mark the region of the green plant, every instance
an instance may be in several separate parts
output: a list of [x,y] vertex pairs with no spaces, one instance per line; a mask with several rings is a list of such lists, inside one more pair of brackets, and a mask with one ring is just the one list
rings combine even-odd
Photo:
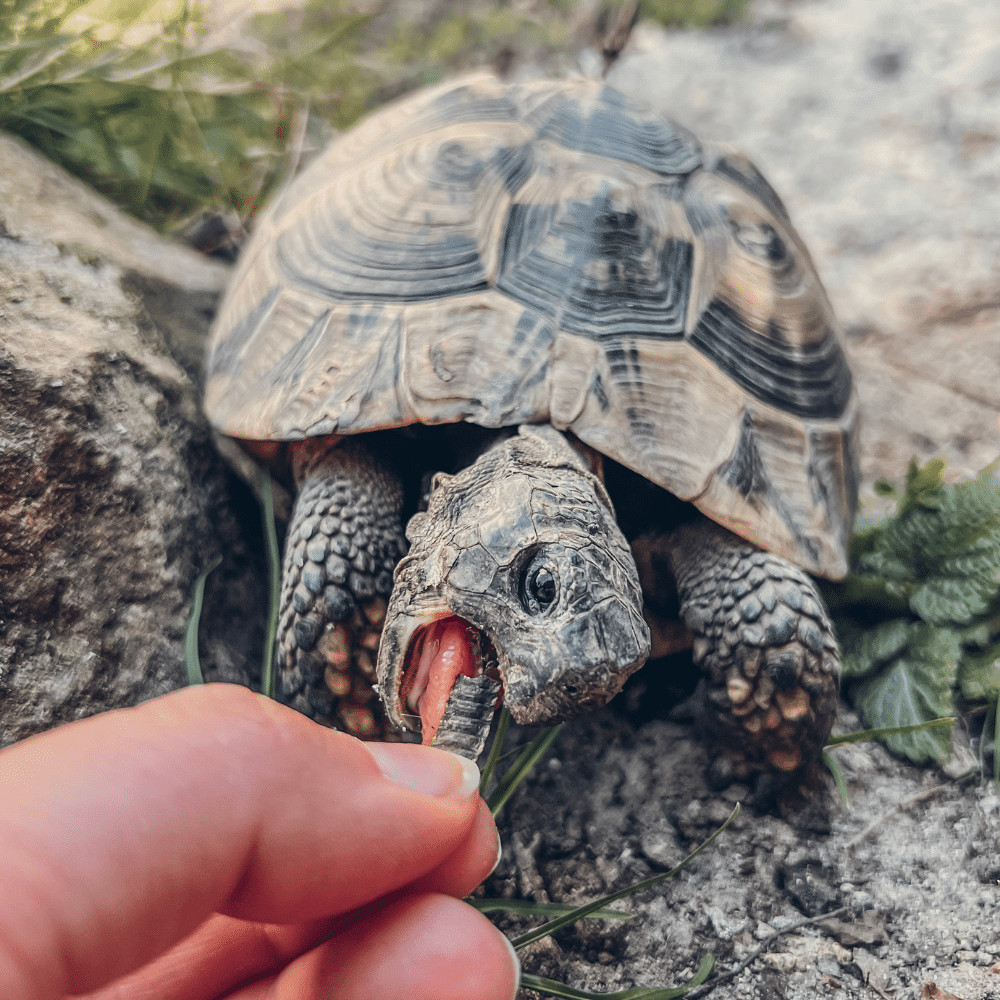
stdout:
[[703,28],[732,23],[741,19],[745,14],[749,0],[641,0],[639,7],[639,15],[669,27]]
[[[321,147],[336,129],[342,129],[389,96],[520,49],[547,54],[574,46],[574,5],[560,1],[527,11],[506,2],[479,3],[459,9],[443,0],[417,23],[397,17],[391,32],[368,31],[369,23],[382,12],[359,13],[348,0],[308,0],[301,6],[248,16],[239,32],[213,29],[198,0],[0,0],[0,129],[17,134],[137,216],[165,231],[180,231],[206,213],[236,214],[243,223],[252,218],[308,151]],[[670,25],[707,26],[740,18],[747,0],[646,0],[639,15]]]
[[831,737],[826,745],[822,754],[822,761],[830,772],[845,807],[849,807],[849,798],[845,779],[838,763],[830,751],[840,745],[871,740],[885,740],[890,737],[905,736],[933,729],[951,729],[954,723],[954,717],[944,717],[931,720],[915,725],[858,731]]
[[218,555],[196,579],[193,589],[191,605],[185,639],[185,661],[188,685],[204,684],[198,648],[198,640],[200,621],[203,606],[205,585],[208,577],[221,563],[222,557]]
[[276,529],[272,480],[269,472],[262,468],[259,474],[259,484],[261,499],[262,528],[265,540],[268,572],[268,610],[262,659],[261,691],[268,697],[275,698],[275,651],[280,602],[281,576],[281,562]]
[[[137,216],[163,229],[179,226],[200,212],[234,210],[244,218],[254,214],[287,173],[298,155],[296,123],[313,102],[337,125],[346,125],[368,108],[373,76],[353,59],[357,37],[367,18],[336,4],[314,2],[299,11],[258,17],[248,28],[268,37],[263,58],[209,34],[198,9],[182,0],[0,0],[0,128],[21,136]],[[296,18],[295,30],[281,30],[280,18]],[[322,132],[323,124],[316,119],[312,130]]]
[[[959,707],[975,704],[987,713],[986,724],[996,742],[996,715],[1000,697],[1000,484],[995,463],[972,481],[950,485],[942,482],[943,460],[934,460],[922,468],[911,462],[905,488],[900,492],[881,482],[876,489],[897,501],[896,514],[855,534],[852,545],[850,574],[843,583],[824,587],[842,645],[845,691],[867,726],[881,728],[915,726],[939,717],[954,715]],[[948,758],[951,750],[950,734],[939,727],[885,737],[887,746],[917,763]]]

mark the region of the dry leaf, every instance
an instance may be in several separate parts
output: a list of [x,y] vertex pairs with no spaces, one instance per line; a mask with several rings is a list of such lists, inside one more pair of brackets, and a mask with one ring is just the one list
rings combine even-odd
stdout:
[[934,982],[925,982],[922,986],[920,996],[920,1000],[963,1000],[954,994],[937,986]]
[[853,953],[853,960],[861,972],[865,983],[873,989],[886,1000],[890,999],[884,988],[888,981],[890,972],[888,963],[876,957],[862,948],[854,948]]

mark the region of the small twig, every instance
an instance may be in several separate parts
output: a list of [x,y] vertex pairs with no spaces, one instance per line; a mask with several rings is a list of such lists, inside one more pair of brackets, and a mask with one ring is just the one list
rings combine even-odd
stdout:
[[637,0],[627,0],[618,9],[615,19],[601,41],[601,50],[604,60],[604,68],[603,75],[606,75],[626,45],[637,17],[639,4]]
[[713,978],[708,982],[685,995],[690,1000],[697,1000],[701,997],[705,996],[717,986],[737,976],[766,952],[772,943],[780,937],[802,927],[829,919],[838,917],[849,910],[849,906],[843,906],[835,910],[813,917],[804,919],[785,928],[776,931],[766,937],[754,951],[730,971]]
[[294,117],[294,127],[285,151],[288,156],[287,176],[291,181],[298,173],[305,144],[309,119],[309,100],[307,96],[303,107],[299,108]]
[[849,851],[855,848],[873,832],[893,816],[931,798],[949,786],[941,784],[926,790],[897,805],[873,821],[847,844],[845,850]]

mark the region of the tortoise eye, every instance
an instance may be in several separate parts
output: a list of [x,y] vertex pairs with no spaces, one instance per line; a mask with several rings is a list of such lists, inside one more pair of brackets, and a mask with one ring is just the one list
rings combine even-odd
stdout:
[[557,577],[553,568],[540,558],[536,558],[528,568],[523,578],[522,591],[522,602],[529,613],[535,615],[544,614],[555,604],[558,594],[558,588]]

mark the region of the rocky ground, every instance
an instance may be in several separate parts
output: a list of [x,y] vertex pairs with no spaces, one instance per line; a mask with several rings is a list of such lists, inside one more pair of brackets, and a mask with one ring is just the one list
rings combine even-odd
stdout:
[[[965,1000],[1000,998],[1000,799],[987,785],[958,785],[942,774],[902,764],[876,745],[866,744],[834,750],[847,779],[851,807],[842,806],[831,783],[815,791],[809,809],[782,817],[745,809],[713,848],[676,879],[616,905],[634,915],[627,923],[586,921],[522,952],[524,970],[597,992],[640,986],[673,986],[690,979],[706,952],[716,955],[716,972],[726,978],[711,991],[714,996],[782,1000],[883,996],[916,999],[929,981]],[[505,857],[483,894],[582,903],[672,867],[715,830],[750,789],[734,785],[721,794],[708,791],[702,775],[708,756],[688,727],[660,718],[637,726],[610,709],[565,728],[548,759],[512,799],[501,822]],[[508,931],[525,930],[529,924],[500,920]],[[845,709],[842,724],[859,729],[857,720]]]

